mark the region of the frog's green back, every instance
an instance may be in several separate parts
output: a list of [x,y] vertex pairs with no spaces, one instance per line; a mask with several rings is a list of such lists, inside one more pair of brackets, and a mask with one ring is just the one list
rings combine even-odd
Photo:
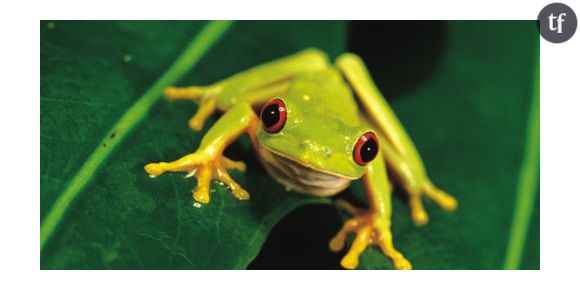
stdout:
[[329,68],[324,70],[309,72],[299,75],[294,78],[286,95],[284,98],[295,105],[300,106],[300,110],[303,116],[315,118],[322,115],[326,118],[331,118],[336,121],[341,122],[348,127],[352,127],[360,125],[360,121],[356,102],[349,87],[347,85],[338,71],[334,68]]

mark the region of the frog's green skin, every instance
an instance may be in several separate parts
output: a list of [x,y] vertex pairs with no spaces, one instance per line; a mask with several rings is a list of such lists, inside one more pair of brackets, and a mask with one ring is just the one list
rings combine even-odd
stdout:
[[[231,168],[245,170],[243,163],[231,161],[222,155],[224,148],[244,133],[249,134],[260,159],[270,175],[285,186],[302,193],[323,196],[335,195],[347,187],[352,180],[362,178],[369,201],[369,210],[356,209],[340,199],[337,204],[354,215],[330,243],[330,249],[337,251],[343,247],[346,235],[353,230],[357,235],[351,249],[340,263],[346,268],[357,268],[359,254],[371,243],[379,245],[386,256],[392,259],[397,269],[410,269],[411,265],[393,246],[390,228],[391,206],[391,184],[386,170],[408,192],[412,218],[418,226],[428,222],[420,197],[425,196],[432,199],[445,209],[452,210],[457,206],[453,197],[435,187],[427,177],[420,156],[401,124],[372,81],[361,59],[354,54],[344,54],[337,59],[334,67],[324,53],[316,49],[307,49],[293,55],[258,66],[206,87],[168,88],[165,93],[168,99],[188,99],[200,102],[200,108],[189,124],[194,130],[201,130],[205,119],[217,109],[225,113],[205,135],[197,151],[173,162],[149,163],[144,169],[153,177],[168,171],[187,172],[199,180],[193,198],[202,203],[209,203],[210,179],[219,179],[229,186],[237,199],[249,199],[249,194],[230,177],[226,170]],[[273,98],[281,99],[286,105],[287,117],[284,127],[277,133],[267,133],[254,111]],[[357,165],[353,157],[354,144],[366,132],[374,132],[379,138],[380,151],[376,158],[366,166]]]

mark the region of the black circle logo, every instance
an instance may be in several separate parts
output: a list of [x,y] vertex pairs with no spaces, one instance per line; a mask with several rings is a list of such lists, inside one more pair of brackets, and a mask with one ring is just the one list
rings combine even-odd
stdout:
[[538,16],[539,28],[541,36],[546,40],[553,43],[561,43],[570,39],[575,33],[577,26],[577,19],[573,10],[568,6],[562,3],[553,3],[544,7],[540,12]]

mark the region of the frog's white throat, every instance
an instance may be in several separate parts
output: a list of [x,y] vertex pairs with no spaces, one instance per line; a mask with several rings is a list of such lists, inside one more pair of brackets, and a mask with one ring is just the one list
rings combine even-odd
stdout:
[[352,179],[321,171],[304,165],[291,159],[269,150],[258,144],[257,149],[259,158],[269,174],[277,181],[289,188],[301,193],[324,197],[331,196],[340,192],[350,185]]

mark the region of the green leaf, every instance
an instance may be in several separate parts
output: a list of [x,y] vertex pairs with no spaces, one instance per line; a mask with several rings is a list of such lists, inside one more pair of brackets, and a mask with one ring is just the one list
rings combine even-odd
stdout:
[[[225,152],[232,159],[245,161],[249,166],[245,173],[233,172],[233,177],[252,194],[250,201],[237,201],[227,190],[215,182],[211,203],[201,208],[193,207],[190,193],[196,182],[179,174],[167,174],[155,179],[148,178],[141,167],[151,161],[175,159],[196,149],[204,133],[214,120],[207,123],[204,132],[191,132],[186,123],[197,106],[187,102],[156,102],[140,123],[138,118],[128,120],[132,127],[122,127],[123,135],[112,131],[142,97],[153,89],[151,100],[159,97],[155,86],[207,23],[191,21],[152,22],[67,22],[41,22],[41,224],[46,225],[55,206],[99,147],[114,142],[114,147],[83,180],[83,185],[63,210],[63,217],[56,220],[41,252],[41,269],[216,269],[245,268],[256,256],[273,226],[295,208],[307,204],[324,204],[330,207],[330,201],[288,192],[268,176],[256,160],[246,136]],[[518,22],[445,22],[442,53],[426,79],[409,88],[406,79],[392,80],[405,75],[412,77],[428,59],[413,50],[404,51],[399,55],[384,55],[389,61],[400,59],[404,69],[389,79],[389,64],[382,67],[370,64],[371,71],[419,149],[432,179],[459,199],[459,211],[450,214],[444,213],[431,203],[425,202],[432,221],[427,227],[416,228],[410,220],[404,198],[394,198],[393,230],[396,244],[418,269],[497,269],[503,266],[507,255],[508,242],[518,244],[510,234],[514,227],[527,226],[529,231],[514,235],[528,240],[509,251],[522,251],[522,268],[539,268],[539,200],[534,201],[534,174],[531,170],[531,190],[524,190],[524,218],[514,218],[516,195],[527,148],[532,151],[526,138],[532,98],[538,36],[534,21]],[[204,54],[198,54],[199,62],[178,84],[208,84],[265,61],[281,57],[308,46],[319,47],[335,57],[347,49],[346,22],[266,22],[244,21],[235,23],[226,34],[215,35],[217,43]],[[392,268],[390,262],[374,247],[362,255],[361,268]],[[367,45],[394,42],[393,35],[374,31],[375,40]],[[358,197],[364,204],[362,187],[357,183],[342,195]],[[281,250],[292,250],[292,241],[288,241]],[[402,97],[388,98],[398,91]],[[525,212],[533,209],[532,220]]]
[[[309,46],[320,47],[335,56],[344,51],[345,37],[345,22],[274,22],[266,25],[260,22],[240,22],[204,57],[198,52],[207,48],[209,39],[217,40],[216,32],[207,33],[187,47],[191,39],[202,32],[203,22],[41,22],[41,269],[90,269],[244,268],[257,254],[271,227],[288,212],[304,203],[329,203],[324,199],[317,199],[290,193],[267,177],[249,150],[249,140],[245,138],[228,150],[229,156],[249,163],[248,173],[232,175],[253,194],[251,202],[241,202],[234,199],[228,191],[216,184],[211,204],[200,209],[193,206],[190,192],[195,186],[195,181],[176,174],[168,174],[152,181],[144,172],[143,165],[150,161],[175,159],[194,150],[204,133],[193,133],[187,126],[187,120],[195,110],[195,105],[185,102],[172,103],[161,101],[146,116],[147,108],[161,95],[159,89],[178,79],[182,65],[178,64],[166,71],[185,49],[185,59],[194,56],[200,59],[199,66],[183,80],[181,84],[207,84],[264,61],[283,56]],[[268,39],[268,47],[254,39]],[[109,146],[119,146],[112,151]]]

